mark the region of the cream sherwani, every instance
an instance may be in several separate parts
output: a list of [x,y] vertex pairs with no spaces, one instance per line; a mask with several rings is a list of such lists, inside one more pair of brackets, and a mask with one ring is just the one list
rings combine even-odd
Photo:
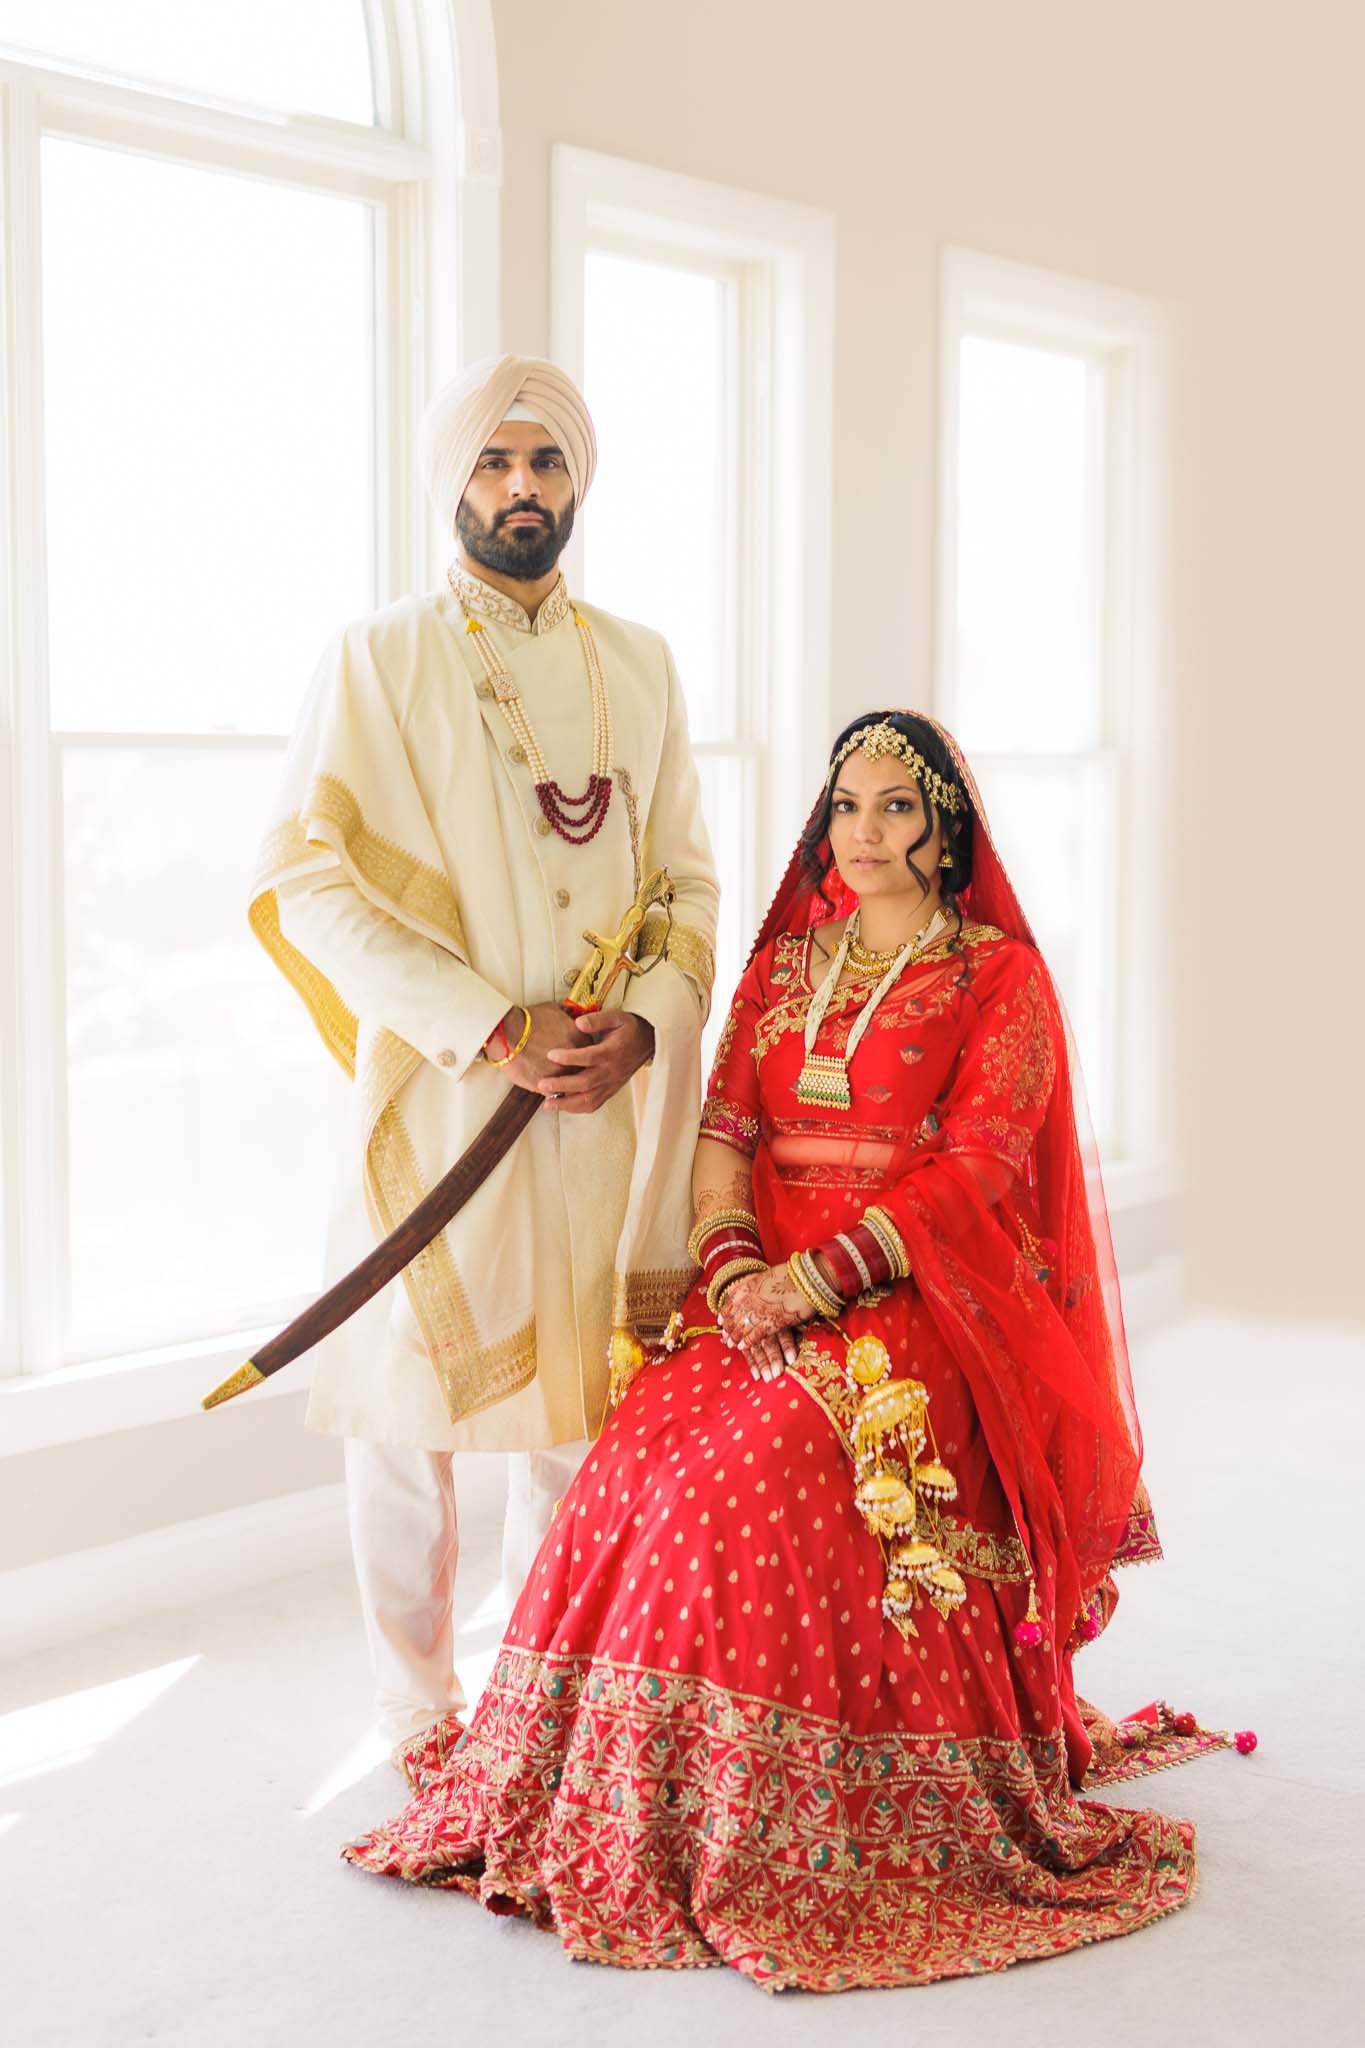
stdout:
[[691,1279],[686,1244],[700,1089],[700,1035],[710,997],[717,891],[678,681],[666,643],[650,630],[580,606],[600,657],[610,709],[614,790],[603,828],[588,845],[567,844],[543,818],[528,765],[473,646],[472,617],[512,676],[553,777],[571,793],[587,785],[593,729],[584,647],[562,579],[535,616],[479,579],[453,571],[449,586],[350,625],[325,653],[292,745],[278,821],[263,846],[252,904],[252,926],[305,1001],[324,1040],[354,1077],[345,1164],[332,1212],[327,1276],[348,1271],[457,1159],[504,1097],[509,1083],[478,1053],[510,1004],[560,1000],[590,950],[584,931],[613,932],[647,872],[666,865],[678,889],[671,931],[654,915],[638,948],[651,970],[630,982],[623,1000],[655,1026],[655,1058],[593,1116],[539,1114],[467,1207],[402,1276],[319,1348],[309,1409],[312,1426],[346,1436],[354,1548],[381,1702],[393,1740],[463,1700],[451,1673],[450,1606],[457,1542],[449,1452],[476,1448],[531,1453],[514,1479],[503,1559],[511,1593],[528,1567],[552,1506],[604,1416],[612,1325],[656,1332]]
[[[475,578],[457,574],[450,589],[404,602],[348,628],[325,655],[285,771],[285,815],[265,845],[252,911],[256,929],[306,1000],[327,1042],[356,1074],[348,1161],[333,1216],[328,1269],[344,1272],[453,1164],[503,1098],[508,1084],[478,1051],[510,1004],[560,1000],[589,951],[584,930],[613,931],[649,869],[666,865],[678,890],[666,952],[624,997],[656,1027],[655,1060],[594,1116],[538,1115],[482,1189],[406,1276],[320,1347],[308,1420],[323,1431],[433,1449],[533,1449],[595,1435],[603,1416],[612,1323],[655,1330],[687,1287],[690,1159],[696,1135],[701,1031],[710,994],[717,893],[679,683],[660,636],[584,605],[580,609],[597,644],[610,702],[614,791],[603,829],[588,845],[567,844],[543,818],[527,764],[474,651],[466,615],[479,619],[513,677],[553,776],[570,792],[587,785],[592,740],[585,656],[562,579],[530,622],[521,606]],[[662,943],[662,919],[651,919],[643,951]]]

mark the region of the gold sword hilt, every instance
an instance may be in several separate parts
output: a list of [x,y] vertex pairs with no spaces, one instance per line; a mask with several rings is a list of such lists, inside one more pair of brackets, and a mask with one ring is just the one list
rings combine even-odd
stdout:
[[[594,949],[575,980],[564,1006],[573,1015],[601,1009],[611,988],[622,973],[637,975],[650,971],[647,966],[631,958],[629,950],[639,936],[650,910],[661,906],[667,914],[670,930],[676,889],[666,868],[657,869],[644,880],[635,900],[611,937],[587,929],[582,935]],[[663,952],[657,957],[666,957],[667,934]]]

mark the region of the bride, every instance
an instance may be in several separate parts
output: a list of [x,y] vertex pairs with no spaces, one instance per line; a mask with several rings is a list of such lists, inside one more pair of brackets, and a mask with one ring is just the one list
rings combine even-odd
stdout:
[[990,1970],[1134,1930],[1187,1901],[1196,1875],[1191,1825],[1077,1795],[1228,1741],[1159,1704],[1115,1725],[1076,1698],[1072,1658],[1110,1619],[1115,1566],[1161,1554],[1139,1474],[1141,1451],[1103,1197],[1078,1141],[1078,1089],[1058,998],[990,836],[971,774],[951,737],[924,716],[893,711],[860,717],[835,742],[827,778],[733,1001],[717,1050],[694,1167],[696,1282],[660,1347],[637,1368],[543,1544],[469,1728],[450,1717],[399,1752],[414,1794],[405,1811],[343,1852],[360,1868],[464,1891],[556,1929],[569,1954],[632,1968],[729,1964],[767,1988],[897,1985]]

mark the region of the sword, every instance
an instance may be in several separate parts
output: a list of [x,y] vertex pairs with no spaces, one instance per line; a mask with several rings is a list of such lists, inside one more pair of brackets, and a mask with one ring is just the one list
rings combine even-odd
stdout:
[[[439,1234],[489,1176],[542,1106],[545,1097],[513,1084],[509,1094],[455,1164],[386,1239],[201,1402],[208,1411],[259,1384],[331,1334],[409,1264]],[[572,1017],[599,1010],[619,976],[647,974],[666,955],[676,886],[662,867],[643,881],[636,898],[611,937],[586,930],[583,935],[593,948],[562,1007]],[[660,954],[646,967],[629,955],[651,907],[663,907],[669,921]]]

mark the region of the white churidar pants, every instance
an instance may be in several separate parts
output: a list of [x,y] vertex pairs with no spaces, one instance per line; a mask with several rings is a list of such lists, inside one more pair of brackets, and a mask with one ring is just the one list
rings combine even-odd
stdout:
[[[344,1446],[351,1542],[375,1686],[381,1733],[390,1745],[402,1743],[449,1712],[462,1712],[468,1702],[457,1673],[452,1611],[459,1538],[451,1454],[348,1438]],[[520,1593],[559,1502],[591,1445],[583,1440],[543,1450],[507,1454],[508,1488],[502,1547],[503,1593],[510,1608]]]

